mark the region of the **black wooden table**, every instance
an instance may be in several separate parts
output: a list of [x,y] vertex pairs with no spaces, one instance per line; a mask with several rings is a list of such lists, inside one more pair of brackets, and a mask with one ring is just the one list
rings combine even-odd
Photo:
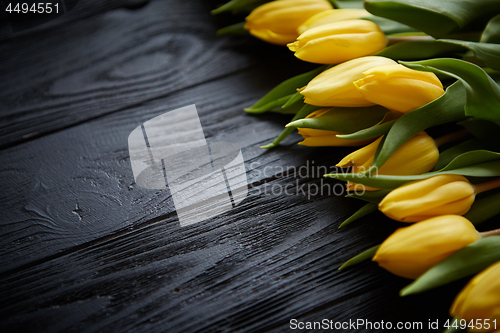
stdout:
[[[301,138],[293,134],[278,147],[268,151],[258,148],[275,137],[291,117],[277,114],[249,115],[242,111],[279,82],[314,67],[298,61],[288,50],[243,37],[216,37],[215,30],[236,20],[229,15],[214,17],[208,13],[222,1],[103,0],[99,1],[81,0],[71,11],[47,23],[14,31],[3,18],[1,34],[0,127],[0,203],[1,209],[0,332],[108,332],[276,332],[291,331],[290,320],[347,322],[363,319],[373,322],[422,322],[426,332],[428,320],[444,322],[454,294],[463,286],[464,280],[422,295],[400,298],[397,292],[410,281],[393,276],[369,262],[338,272],[339,265],[362,250],[379,243],[399,225],[375,213],[340,231],[336,227],[363,203],[326,193],[313,194],[309,189],[335,180],[322,180],[319,174],[300,175],[295,168],[308,164],[310,171],[320,166],[331,167],[349,152],[350,148],[308,148],[295,145]],[[234,209],[198,224],[181,228],[168,190],[145,190],[134,183],[126,138],[135,127],[157,115],[191,104],[197,106],[208,142],[229,141],[241,146],[250,186],[247,198]],[[285,186],[296,190],[292,196],[278,191]],[[351,327],[335,331],[380,331]]]

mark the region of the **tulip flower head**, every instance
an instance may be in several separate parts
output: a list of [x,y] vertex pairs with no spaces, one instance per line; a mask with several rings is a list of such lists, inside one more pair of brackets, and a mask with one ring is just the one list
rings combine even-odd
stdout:
[[346,20],[327,24],[308,29],[298,37],[296,41],[287,45],[291,51],[295,52],[295,56],[302,60],[315,63],[326,64],[337,64],[349,60],[373,54],[385,48],[388,40],[378,25],[370,21],[364,20]]
[[415,70],[411,69],[399,64],[394,65],[376,67],[365,71],[362,78],[354,82],[355,85],[366,100],[383,106],[395,112],[402,113],[406,113],[429,103],[440,97],[444,92],[443,87],[440,81],[434,73]]
[[489,320],[489,329],[470,329],[469,332],[491,332],[495,330],[493,323],[494,320],[497,320],[497,329],[500,321],[500,262],[497,262],[473,278],[458,295],[451,306],[450,313],[453,317],[466,320],[467,322],[479,320],[484,323]]
[[436,217],[411,225],[411,226],[398,229],[381,244],[373,258],[380,266],[392,273],[399,276],[411,279],[416,279],[429,269],[460,249],[480,239],[480,235],[476,230],[471,222],[462,216],[454,215],[444,215]]
[[406,184],[390,192],[379,204],[379,210],[392,219],[403,222],[418,222],[435,216],[451,214],[460,215],[467,213],[474,201],[475,197],[475,189],[466,178],[460,175],[444,174]]
[[276,0],[264,4],[254,9],[246,19],[245,29],[249,31],[252,35],[267,42],[279,45],[285,45],[295,40],[298,35],[297,28],[308,19],[318,13],[327,10],[332,9],[332,5],[327,0]]
[[304,22],[297,30],[299,34],[303,34],[306,30],[323,25],[340,21],[353,20],[371,16],[369,12],[364,9],[331,9],[319,13],[313,16]]
[[[333,131],[315,129],[305,128],[298,128],[298,133],[305,139],[298,144],[311,147],[328,146],[358,146],[366,144],[374,140],[371,139],[363,140],[356,140],[342,139],[337,137],[336,135],[341,133]],[[315,118],[325,114],[331,110],[329,108],[326,108],[315,111],[305,118]]]
[[323,72],[310,81],[305,88],[298,91],[305,97],[305,103],[318,106],[341,107],[355,107],[372,106],[376,104],[366,100],[353,83],[363,77],[363,72],[375,67],[396,64],[396,62],[388,58],[376,56],[367,56],[348,61],[338,65]]
[[[424,173],[430,171],[437,163],[439,156],[439,151],[433,139],[424,132],[421,132],[404,144],[397,150],[391,156],[378,170],[376,173],[386,175],[415,175]],[[339,167],[352,167],[352,173],[362,172],[368,170],[372,165],[375,154],[382,137],[372,143],[344,157],[337,165]],[[347,183],[347,191],[358,190],[376,190],[372,188],[350,182]]]

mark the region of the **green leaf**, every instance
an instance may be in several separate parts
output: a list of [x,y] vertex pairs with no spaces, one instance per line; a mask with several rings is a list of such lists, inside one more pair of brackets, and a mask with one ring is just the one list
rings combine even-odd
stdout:
[[321,66],[316,69],[296,76],[286,80],[274,88],[253,105],[250,107],[245,109],[245,111],[250,112],[255,109],[259,108],[278,99],[288,96],[294,95],[297,91],[297,89],[307,85],[307,83],[324,70],[328,68],[328,66]]
[[345,197],[359,199],[371,203],[378,204],[391,190],[387,189],[386,190],[370,191],[366,191],[362,194],[350,193]]
[[333,131],[341,133],[352,133],[371,126],[378,123],[383,120],[386,114],[390,111],[381,106],[374,106],[370,107],[335,107],[326,113],[318,117],[297,120],[293,121],[286,125],[286,127],[307,128]]
[[245,22],[240,22],[217,30],[216,34],[219,36],[230,35],[250,35],[249,31],[245,29],[244,28]]
[[418,60],[441,57],[462,57],[468,51],[472,51],[476,59],[485,65],[494,69],[500,69],[500,44],[496,44],[466,41],[451,39],[442,39],[438,40],[416,40],[400,42],[390,46],[374,55],[383,56],[396,60]]
[[487,20],[500,12],[500,2],[495,0],[450,0],[446,1],[426,0],[365,0],[365,8],[372,14],[394,20],[402,23],[408,25],[435,37],[441,37],[450,33],[462,30],[471,23],[479,19],[483,20]]
[[268,0],[231,0],[225,4],[211,11],[211,14],[216,15],[214,14],[219,14],[224,12],[231,11],[234,13],[243,12],[249,12],[253,9],[262,4],[270,1]]
[[376,245],[366,250],[352,258],[347,261],[342,265],[338,269],[341,270],[345,268],[354,264],[356,264],[365,260],[371,259],[375,254],[380,245]]
[[284,114],[295,114],[305,105],[304,100],[305,99],[300,99],[293,102],[294,103],[289,103],[289,101],[295,97],[292,96],[285,105],[284,105],[280,108],[271,109],[270,111],[272,112]]
[[418,62],[401,62],[404,66],[419,70],[428,71],[445,74],[451,76],[460,80],[465,87],[467,95],[465,107],[465,115],[492,121],[500,125],[500,86],[481,68],[471,63],[455,59],[432,59]]
[[[289,127],[284,129],[272,143],[259,147],[265,149],[273,148],[275,147],[295,130],[295,128],[293,127]],[[311,113],[320,108],[320,107],[315,106],[307,104],[304,104],[304,106],[297,113],[292,120],[300,119],[304,118]]]
[[391,20],[378,16],[372,16],[363,18],[364,20],[368,20],[373,22],[377,24],[386,35],[389,35],[410,32],[417,32],[417,30],[413,28],[395,21]]
[[303,101],[303,97],[298,91],[290,97],[286,103],[282,105],[282,108],[287,108],[293,104],[299,101]]
[[464,216],[471,221],[475,225],[479,224],[499,214],[500,214],[500,205],[498,204],[500,201],[500,191],[491,195],[476,198],[471,208]]
[[500,176],[500,161],[493,161],[491,162],[484,163],[452,170],[427,173],[420,175],[401,176],[383,175],[364,176],[361,174],[330,174],[324,175],[325,177],[332,178],[339,180],[350,181],[381,189],[393,189],[405,184],[406,183],[411,181],[424,179],[441,174],[455,174],[472,177],[496,177]]
[[479,240],[471,244],[456,252],[441,262],[430,269],[409,285],[400,291],[400,295],[404,296],[421,292],[444,285],[467,276],[475,274],[483,270],[492,264],[500,260],[500,236],[490,236]]
[[500,160],[500,153],[498,153],[486,150],[476,150],[472,151],[468,151],[460,155],[454,159],[447,165],[439,171],[444,171],[458,169],[488,162],[493,161]]
[[375,211],[377,211],[378,207],[378,205],[374,203],[367,203],[342,223],[340,224],[339,229],[363,217]]
[[472,150],[480,150],[484,149],[484,144],[478,139],[472,139],[467,141],[466,141],[456,145],[440,153],[438,162],[432,171],[436,171],[442,169],[454,159],[462,154]]
[[276,108],[280,108],[291,99],[294,95],[292,93],[291,95],[287,95],[276,99],[262,106],[258,107],[247,108],[244,110],[248,113],[253,114],[258,114],[263,113],[267,111],[272,111]]
[[413,40],[411,41],[407,41],[401,42],[391,45],[374,55],[387,57],[396,60],[418,60],[446,56],[459,56],[469,50],[464,46],[451,43],[444,43],[433,40]]
[[373,163],[373,169],[381,167],[390,157],[393,153],[409,140],[419,133],[427,128],[450,122],[455,122],[466,118],[464,114],[465,94],[463,85],[458,82],[456,82],[448,87],[444,95],[430,103],[403,115],[394,123],[387,135],[384,144],[380,143],[381,150],[378,156]]
[[500,43],[500,14],[491,19],[488,23],[480,38],[480,42],[489,43]]
[[480,61],[486,66],[495,69],[500,70],[500,44],[485,43],[477,42],[464,41],[460,40],[448,39],[442,39],[435,42],[440,43],[462,46],[473,52],[476,58]]
[[492,122],[486,120],[472,118],[465,120],[458,124],[464,127],[473,135],[477,138],[488,148],[496,151],[500,151],[500,127],[496,124]]
[[379,137],[388,133],[391,127],[392,127],[396,120],[391,120],[391,121],[379,123],[365,129],[349,134],[337,135],[337,137],[344,139],[356,140],[360,140]]

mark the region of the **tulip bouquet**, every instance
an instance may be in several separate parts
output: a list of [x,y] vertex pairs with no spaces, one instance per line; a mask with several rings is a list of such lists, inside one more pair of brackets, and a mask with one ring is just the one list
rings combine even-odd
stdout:
[[[294,116],[274,141],[262,147],[268,149],[274,147],[295,130],[304,138],[299,144],[306,146],[363,146],[338,162],[337,168],[350,168],[350,172],[331,173],[324,176],[347,182],[348,196],[365,201],[365,205],[339,226],[342,227],[378,209],[389,218],[408,225],[397,230],[380,245],[370,248],[342,265],[340,269],[370,258],[391,273],[414,281],[400,292],[402,296],[425,291],[459,279],[477,274],[453,301],[450,314],[457,319],[449,325],[449,331],[464,329],[480,332],[492,332],[500,329],[500,229],[479,232],[480,224],[500,214],[500,78],[500,0],[458,0],[443,2],[427,0],[375,0],[355,1],[327,0],[233,0],[212,11],[216,14],[223,12],[248,13],[244,22],[221,29],[218,34],[248,34],[269,43],[288,48],[299,60],[322,65],[316,69],[286,80],[244,111],[251,113],[278,112]],[[449,128],[449,123],[461,129],[436,138],[427,134],[426,129],[442,127]]]

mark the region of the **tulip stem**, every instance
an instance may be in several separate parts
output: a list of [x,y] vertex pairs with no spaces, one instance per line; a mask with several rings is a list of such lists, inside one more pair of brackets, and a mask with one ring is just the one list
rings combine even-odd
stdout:
[[483,238],[491,236],[496,236],[500,235],[500,229],[495,229],[490,231],[482,232],[480,234],[481,238]]
[[465,129],[463,129],[458,131],[454,132],[448,134],[435,139],[435,144],[439,147],[445,144],[452,142],[470,135],[470,132]]
[[424,36],[388,36],[388,45],[392,45],[398,43],[407,41],[422,40],[431,40],[435,39],[431,36],[426,35]]
[[500,187],[500,178],[498,178],[493,180],[485,182],[480,184],[474,185],[475,191],[476,195],[477,194],[490,190]]

